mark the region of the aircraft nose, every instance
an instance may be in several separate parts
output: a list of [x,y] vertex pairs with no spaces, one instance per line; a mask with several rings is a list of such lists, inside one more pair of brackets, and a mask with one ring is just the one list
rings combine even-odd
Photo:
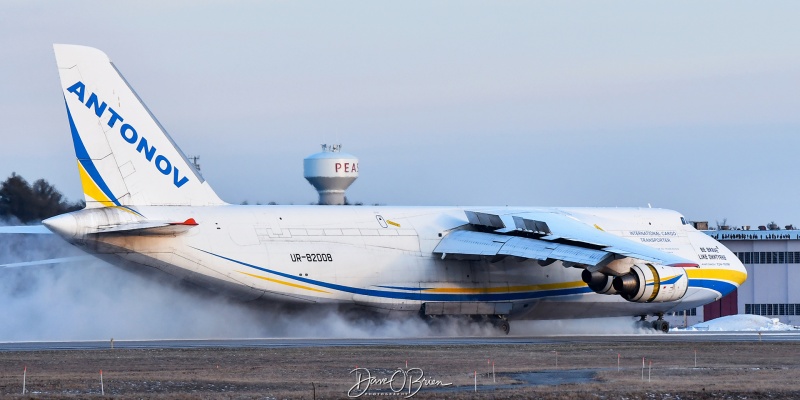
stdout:
[[77,220],[73,215],[68,213],[52,217],[47,219],[42,222],[48,229],[66,239],[72,238],[76,236],[78,232],[78,225]]
[[733,257],[731,272],[732,279],[739,287],[746,281],[748,274],[746,269],[742,262],[731,253]]
[[724,279],[732,283],[737,287],[740,287],[746,280],[748,275],[745,267],[736,255],[725,247],[723,247],[724,251],[723,253],[730,262],[726,272]]

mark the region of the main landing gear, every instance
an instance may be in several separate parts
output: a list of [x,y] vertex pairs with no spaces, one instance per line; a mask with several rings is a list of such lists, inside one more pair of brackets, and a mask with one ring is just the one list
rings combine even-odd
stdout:
[[646,320],[647,316],[645,315],[640,316],[640,320],[636,322],[636,326],[641,329],[652,329],[666,334],[670,331],[670,326],[669,322],[663,319],[663,312],[656,315],[658,317],[657,320],[650,322]]
[[428,324],[434,326],[447,323],[447,321],[459,321],[474,324],[483,327],[490,327],[499,331],[507,335],[510,333],[510,323],[505,315],[427,315],[423,313],[420,313],[420,317]]
[[490,321],[494,327],[498,329],[507,335],[510,333],[510,324],[508,320],[503,316],[494,316],[490,317]]
[[474,323],[486,326],[489,325],[507,335],[510,333],[510,323],[505,315],[471,315],[470,318]]

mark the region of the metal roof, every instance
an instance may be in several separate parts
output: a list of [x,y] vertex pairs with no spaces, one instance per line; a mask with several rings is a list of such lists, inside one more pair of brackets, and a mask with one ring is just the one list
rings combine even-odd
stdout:
[[740,240],[744,241],[749,240],[800,240],[800,230],[703,230],[704,233],[719,241],[736,241]]

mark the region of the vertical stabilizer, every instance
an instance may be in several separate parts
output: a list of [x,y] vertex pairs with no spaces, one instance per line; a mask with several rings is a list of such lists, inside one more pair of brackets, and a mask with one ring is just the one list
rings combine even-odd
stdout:
[[88,208],[110,206],[124,207],[140,205],[189,205],[196,206],[224,204],[196,170],[117,70],[106,54],[97,49],[81,46],[55,44],[54,48],[83,190]]

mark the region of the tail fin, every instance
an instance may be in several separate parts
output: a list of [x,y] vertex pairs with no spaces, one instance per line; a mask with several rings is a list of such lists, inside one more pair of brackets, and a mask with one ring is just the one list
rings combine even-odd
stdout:
[[81,46],[55,44],[54,48],[87,208],[110,206],[123,207],[142,205],[215,205],[224,204],[185,156],[117,70],[106,54],[97,49]]

